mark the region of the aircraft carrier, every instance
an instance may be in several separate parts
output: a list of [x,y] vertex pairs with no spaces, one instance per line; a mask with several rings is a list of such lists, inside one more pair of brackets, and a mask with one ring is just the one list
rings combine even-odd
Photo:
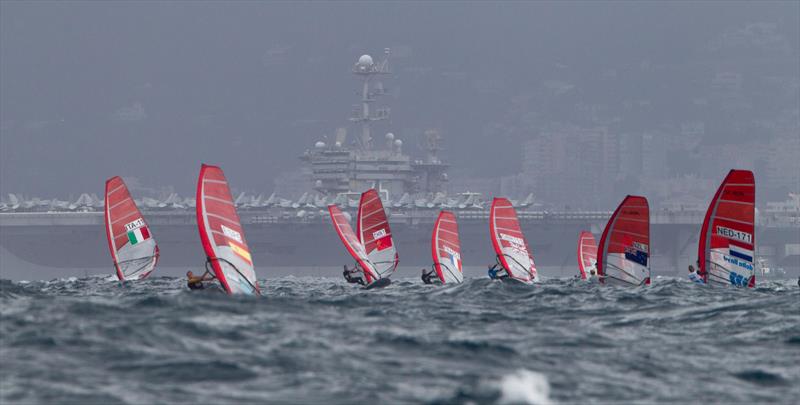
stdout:
[[[361,83],[361,96],[350,120],[358,129],[356,136],[349,136],[346,128],[337,129],[334,139],[322,139],[301,155],[306,190],[299,199],[289,200],[273,194],[268,197],[239,194],[236,202],[259,275],[282,274],[278,269],[311,268],[311,274],[336,275],[341,265],[352,261],[341,244],[329,219],[326,206],[334,202],[354,217],[360,193],[369,188],[378,190],[388,212],[402,271],[409,272],[431,264],[431,227],[440,209],[452,210],[458,217],[464,265],[476,272],[494,261],[488,223],[489,198],[476,193],[446,194],[449,166],[439,158],[441,134],[433,129],[425,131],[422,142],[424,158],[414,159],[403,151],[403,140],[388,132],[377,140],[373,137],[373,123],[388,120],[391,112],[388,107],[375,107],[376,101],[389,92],[380,79],[391,74],[389,63],[390,52],[387,48],[381,61],[376,62],[368,55],[361,56],[351,70]],[[102,200],[95,195],[84,194],[75,202],[21,198],[11,194],[0,203],[0,266],[3,278],[37,279],[58,276],[66,277],[94,273],[113,272],[104,229]],[[531,196],[514,202],[539,269],[546,276],[571,276],[577,272],[576,244],[580,230],[590,230],[598,237],[611,212],[548,212]],[[160,247],[160,268],[183,269],[201,267],[205,259],[196,227],[193,198],[182,198],[174,194],[162,199],[136,198]],[[757,240],[762,272],[790,276],[800,271],[800,198],[794,195],[788,203],[775,206],[759,217]],[[695,260],[698,233],[704,214],[701,210],[651,212],[654,274],[675,275]]]

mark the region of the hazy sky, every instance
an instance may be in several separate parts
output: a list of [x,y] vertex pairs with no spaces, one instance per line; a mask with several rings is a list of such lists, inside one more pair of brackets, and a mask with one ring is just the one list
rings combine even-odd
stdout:
[[[191,194],[201,161],[221,165],[236,188],[271,191],[274,175],[300,167],[297,157],[316,140],[344,125],[357,98],[358,83],[348,71],[361,53],[380,54],[385,46],[395,49],[395,77],[387,84],[392,90],[393,121],[382,129],[409,136],[431,127],[440,128],[446,137],[447,156],[457,172],[507,174],[519,171],[519,164],[505,162],[503,156],[486,153],[500,145],[515,149],[516,138],[493,139],[488,126],[516,121],[510,114],[512,99],[548,79],[570,80],[590,87],[601,70],[648,61],[659,64],[679,64],[700,57],[703,46],[726,31],[739,29],[749,22],[776,22],[798,57],[798,2],[666,2],[457,3],[453,2],[242,2],[18,2],[2,1],[0,11],[0,191],[51,197],[85,191],[101,193],[105,178],[115,175],[138,177],[147,186],[174,185],[179,193]],[[652,85],[651,92],[668,92],[670,86]],[[605,98],[602,88],[591,94],[595,98]]]

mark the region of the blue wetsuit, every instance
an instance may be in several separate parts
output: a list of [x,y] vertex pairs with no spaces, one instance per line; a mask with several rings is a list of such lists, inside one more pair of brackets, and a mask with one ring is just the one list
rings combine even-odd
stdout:
[[501,268],[500,269],[496,268],[499,266],[495,265],[491,267],[490,267],[487,272],[490,279],[501,279],[507,277],[508,277],[507,273],[500,274],[505,270]]

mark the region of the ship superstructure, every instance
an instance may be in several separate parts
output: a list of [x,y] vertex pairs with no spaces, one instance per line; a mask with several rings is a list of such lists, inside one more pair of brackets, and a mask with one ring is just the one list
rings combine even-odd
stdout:
[[382,61],[376,63],[370,55],[362,55],[352,68],[352,73],[361,81],[361,102],[355,106],[349,121],[359,126],[360,134],[349,140],[347,128],[337,128],[333,141],[320,140],[299,158],[310,167],[311,183],[315,191],[326,197],[362,192],[369,188],[376,188],[389,197],[401,198],[404,194],[436,193],[444,191],[448,165],[440,160],[438,153],[441,148],[441,136],[438,130],[427,130],[421,143],[426,155],[424,159],[415,160],[403,151],[404,141],[390,132],[384,134],[382,143],[375,140],[373,124],[390,119],[391,108],[375,106],[378,99],[389,92],[380,79],[391,75],[389,61],[390,51],[387,47]]
[[[332,138],[323,138],[301,156],[313,190],[298,186],[296,196],[237,193],[234,203],[245,227],[255,262],[271,269],[286,266],[316,266],[323,274],[346,259],[331,228],[327,205],[336,204],[349,215],[355,215],[361,192],[373,187],[380,192],[404,266],[429,265],[431,227],[440,210],[444,209],[454,212],[458,219],[461,246],[468,266],[479,266],[487,261],[494,262],[494,255],[488,232],[489,203],[482,194],[461,190],[447,194],[447,165],[441,160],[442,136],[438,130],[430,129],[403,141],[386,128],[391,111],[377,102],[389,92],[381,80],[391,77],[388,48],[382,61],[376,63],[369,55],[362,55],[351,69],[361,86],[361,96],[350,119],[354,135],[349,138],[347,128],[338,128]],[[102,268],[105,272],[109,263],[103,226],[103,200],[87,192],[73,201],[26,198],[20,195],[0,196],[0,255],[4,268],[20,268],[21,277],[27,277],[28,269],[68,268],[73,269]],[[536,256],[537,267],[552,275],[576,275],[574,242],[581,231],[600,232],[611,213],[603,211],[548,211],[530,193],[526,198],[510,202],[515,207],[522,228]],[[166,190],[157,195],[146,193],[135,202],[145,213],[159,240],[163,268],[202,265],[205,257],[197,233],[194,196],[183,197]],[[667,275],[694,262],[697,230],[703,220],[704,210],[659,209],[651,213],[655,270]],[[759,254],[775,265],[796,272],[800,269],[800,243],[797,230],[800,224],[800,198],[795,193],[787,203],[769,203],[757,216],[759,231]],[[404,141],[410,145],[419,146],[423,156],[413,159],[404,150]],[[305,246],[315,246],[314,255],[310,256]],[[388,131],[375,136],[378,125]]]

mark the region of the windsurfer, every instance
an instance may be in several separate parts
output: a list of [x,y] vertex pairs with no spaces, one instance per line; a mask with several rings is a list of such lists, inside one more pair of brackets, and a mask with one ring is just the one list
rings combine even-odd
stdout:
[[703,282],[705,282],[706,276],[705,277],[705,272],[701,270],[700,262],[698,258],[695,263],[695,267],[697,275]]
[[347,265],[343,265],[343,275],[345,279],[348,283],[356,283],[361,285],[365,285],[363,278],[359,275],[353,276],[356,274],[363,273],[357,262],[353,269],[349,269]]
[[704,284],[705,282],[703,278],[699,274],[692,265],[688,265],[688,272],[689,272],[688,276],[691,281],[700,284]]
[[587,281],[594,283],[596,283],[600,280],[605,279],[605,276],[598,275],[596,268],[592,267],[589,271],[589,275],[587,279]]
[[490,279],[501,279],[509,277],[507,272],[498,262],[493,265],[489,265],[487,272]]
[[432,280],[434,276],[434,271],[432,270],[428,271],[424,268],[421,270],[422,272],[421,278],[424,284],[432,284],[433,282]]
[[206,270],[204,274],[199,277],[194,275],[192,271],[187,271],[186,275],[187,277],[187,285],[190,290],[196,290],[205,288],[203,282],[208,281],[212,281],[215,277],[210,271]]
[[597,262],[595,259],[591,259],[591,263],[586,269],[589,274],[590,272],[590,276],[596,276],[596,270]]

